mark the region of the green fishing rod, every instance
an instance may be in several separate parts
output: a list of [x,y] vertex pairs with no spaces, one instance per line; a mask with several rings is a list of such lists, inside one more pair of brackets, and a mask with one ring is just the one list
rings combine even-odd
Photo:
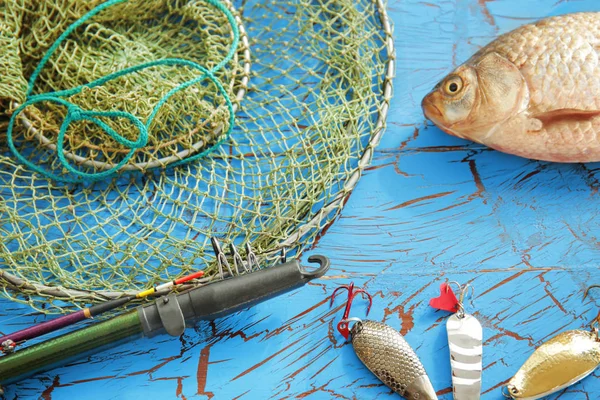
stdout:
[[320,264],[315,270],[309,271],[296,260],[288,261],[276,266],[214,282],[180,293],[174,293],[159,298],[153,302],[107,320],[57,337],[20,350],[0,358],[0,385],[5,386],[19,381],[36,373],[46,371],[82,357],[99,351],[109,345],[113,345],[135,337],[151,337],[165,332],[177,337],[183,334],[186,327],[202,320],[211,320],[222,317],[303,286],[310,281],[324,275],[329,268],[329,261],[327,257],[316,255],[309,257],[308,262]]

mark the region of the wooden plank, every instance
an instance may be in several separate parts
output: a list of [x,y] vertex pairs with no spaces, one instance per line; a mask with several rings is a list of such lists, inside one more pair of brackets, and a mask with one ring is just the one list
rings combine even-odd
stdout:
[[[424,94],[453,67],[498,34],[542,16],[597,9],[596,1],[563,2],[502,0],[492,1],[463,0],[432,2],[397,0],[388,5],[394,23],[398,53],[397,76],[387,132],[375,156],[340,218],[310,252],[330,256],[333,268],[327,277],[295,292],[225,318],[187,330],[181,340],[164,337],[136,340],[24,381],[7,389],[7,398],[86,399],[156,398],[275,399],[375,399],[396,397],[363,366],[334,328],[342,312],[341,300],[330,310],[326,298],[336,286],[353,281],[375,295],[371,317],[402,330],[421,358],[441,399],[451,399],[451,382],[444,314],[428,308],[428,299],[437,295],[438,286],[445,278],[473,284],[476,298],[466,307],[481,320],[484,330],[484,399],[501,399],[500,388],[540,343],[562,330],[583,327],[596,315],[600,300],[580,301],[587,284],[599,283],[600,235],[598,165],[553,165],[504,155],[449,136],[425,124],[419,105]],[[27,307],[0,300],[0,330],[5,333],[45,319],[38,315],[12,319],[15,314],[30,312]],[[600,388],[597,373],[550,399],[572,400],[597,398]],[[365,308],[357,302],[352,315],[364,317]]]

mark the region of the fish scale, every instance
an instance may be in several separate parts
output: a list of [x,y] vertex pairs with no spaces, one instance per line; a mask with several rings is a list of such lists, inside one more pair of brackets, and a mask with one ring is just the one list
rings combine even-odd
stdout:
[[[483,144],[497,150],[527,158],[557,162],[600,162],[600,12],[587,12],[550,17],[531,24],[526,24],[500,36],[480,50],[440,82],[424,99],[422,105],[425,116],[447,133]],[[448,81],[457,80],[456,92],[448,92]]]
[[531,99],[530,107],[539,112],[568,108],[589,110],[600,109],[600,13],[577,13],[544,19],[536,23],[522,26],[499,37],[476,53],[471,59],[475,59],[488,52],[492,51],[504,56],[518,67],[528,83]]
[[410,400],[438,400],[434,390],[424,368],[415,352],[398,331],[380,322],[367,320],[355,323],[351,330],[352,344],[358,357],[370,371],[374,373],[380,380],[397,393]]

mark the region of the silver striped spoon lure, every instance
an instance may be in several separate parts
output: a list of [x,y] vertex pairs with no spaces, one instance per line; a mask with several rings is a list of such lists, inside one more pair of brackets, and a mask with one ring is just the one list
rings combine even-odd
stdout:
[[[456,282],[444,283],[440,287],[441,295],[437,298],[431,299],[430,305],[434,308],[454,313],[448,320],[446,325],[449,345],[454,400],[480,400],[482,381],[482,345],[483,333],[481,324],[474,316],[465,313],[464,304],[465,295],[470,287],[473,297],[473,287],[468,284],[462,286]],[[458,300],[449,285],[455,283],[460,293]]]
[[468,284],[462,286],[455,282],[450,282],[457,284],[460,290],[459,300],[457,305],[458,311],[449,318],[446,324],[449,344],[451,363],[454,400],[476,400],[480,399],[481,388],[482,384],[482,347],[483,331],[480,322],[472,315],[466,314],[464,308],[464,297],[470,287],[473,295],[473,287]]

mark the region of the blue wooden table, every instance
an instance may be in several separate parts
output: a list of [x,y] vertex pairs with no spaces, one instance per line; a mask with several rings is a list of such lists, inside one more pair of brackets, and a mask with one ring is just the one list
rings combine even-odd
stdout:
[[[375,295],[371,318],[385,322],[402,331],[420,356],[441,399],[451,399],[451,380],[445,322],[448,314],[430,309],[427,301],[438,294],[438,287],[446,278],[475,286],[475,299],[466,309],[476,315],[484,327],[483,399],[503,399],[500,389],[539,344],[562,330],[585,327],[600,308],[600,291],[582,302],[583,290],[590,284],[600,284],[599,165],[558,165],[512,157],[446,135],[424,121],[419,105],[423,96],[441,77],[498,34],[544,16],[598,9],[597,1],[499,0],[396,0],[387,7],[394,22],[398,64],[388,130],[372,162],[340,217],[305,257],[317,253],[331,257],[332,269],[326,277],[302,289],[224,319],[198,325],[176,340],[167,336],[133,341],[24,381],[7,389],[9,399],[176,399],[292,399],[375,399],[396,397],[365,368],[334,328],[342,313],[342,299],[330,310],[327,298],[338,285],[353,281]],[[27,307],[1,300],[0,332],[9,332],[46,319],[39,314],[15,319],[14,315],[31,312]],[[599,399],[600,380],[596,374],[550,399]],[[353,315],[364,317],[365,307],[357,303]]]

